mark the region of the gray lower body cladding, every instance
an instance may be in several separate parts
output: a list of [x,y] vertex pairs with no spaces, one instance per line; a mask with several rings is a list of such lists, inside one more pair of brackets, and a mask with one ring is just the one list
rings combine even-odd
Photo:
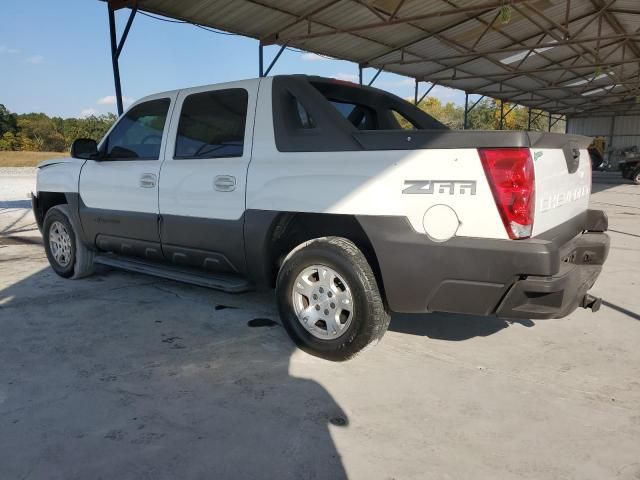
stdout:
[[[497,314],[507,318],[551,318],[565,316],[579,306],[597,278],[608,253],[607,219],[602,211],[589,210],[568,222],[535,238],[521,241],[457,237],[446,242],[438,243],[415,231],[405,217],[355,216],[370,242],[378,263],[379,271],[388,305],[395,312],[418,313],[437,311],[483,315]],[[74,224],[86,244],[94,249],[192,268],[237,274],[251,280],[255,285],[270,286],[274,273],[270,250],[273,239],[279,235],[275,230],[283,228],[281,218],[295,216],[294,212],[247,210],[241,219],[232,221],[112,211],[87,208],[77,194],[65,194]],[[32,203],[38,224],[42,222],[43,208],[36,197]]]
[[607,226],[606,217],[602,211],[588,211],[563,225],[536,238],[520,241],[457,237],[445,242],[437,243],[414,231],[406,219],[397,217],[357,217],[373,246],[379,263],[387,301],[392,312],[421,313],[435,311],[483,315],[496,314],[508,318],[553,318],[565,316],[576,308],[595,281],[608,254],[609,238],[604,232]]

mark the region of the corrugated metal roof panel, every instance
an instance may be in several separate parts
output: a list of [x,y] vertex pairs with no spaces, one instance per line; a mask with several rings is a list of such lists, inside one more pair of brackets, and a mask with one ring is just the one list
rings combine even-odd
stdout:
[[[267,43],[283,44],[371,66],[382,66],[384,70],[424,80],[437,80],[440,84],[477,92],[498,92],[506,99],[513,98],[525,105],[547,99],[544,104],[556,113],[576,113],[580,110],[595,112],[601,109],[611,110],[611,104],[624,103],[634,99],[640,86],[637,79],[640,55],[640,3],[636,0],[618,0],[612,4],[597,0],[572,0],[567,12],[568,1],[558,0],[431,0],[180,0],[140,0],[140,9],[150,12],[260,39]],[[584,86],[567,87],[567,83],[584,81]],[[604,92],[584,93],[604,87]],[[604,78],[594,81],[604,71]],[[605,6],[604,16],[598,15]]]

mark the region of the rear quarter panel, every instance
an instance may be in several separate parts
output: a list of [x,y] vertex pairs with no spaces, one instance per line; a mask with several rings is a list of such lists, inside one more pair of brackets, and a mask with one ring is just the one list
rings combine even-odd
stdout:
[[[247,179],[247,209],[270,210],[284,212],[303,212],[406,217],[416,231],[424,233],[423,216],[432,205],[445,204],[455,211],[459,221],[458,236],[473,236],[489,238],[508,238],[499,215],[476,149],[449,149],[331,152],[277,152],[274,139],[270,81],[263,81],[260,85],[252,158]],[[431,181],[446,182],[450,180],[475,182],[475,192],[462,193],[458,185],[452,190],[438,184],[432,193],[407,194],[408,181]]]

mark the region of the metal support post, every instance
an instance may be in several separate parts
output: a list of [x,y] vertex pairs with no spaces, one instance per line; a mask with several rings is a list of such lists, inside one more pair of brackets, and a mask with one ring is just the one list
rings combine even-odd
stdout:
[[503,100],[500,100],[500,113],[499,130],[502,130],[504,125],[504,104]]
[[530,131],[531,131],[532,118],[531,112],[532,114],[531,107],[528,107],[528,123],[527,130]]
[[419,83],[417,77],[415,80],[414,99],[414,105],[418,106],[418,91]]
[[115,13],[110,4],[108,4],[108,12],[110,36],[110,40],[112,63],[117,107],[118,115],[122,115],[123,111],[123,105],[121,85],[118,57],[118,50],[116,36]]
[[131,10],[130,14],[119,42],[117,40],[117,36],[115,18],[115,10],[111,2],[107,2],[110,39],[110,44],[114,82],[116,97],[116,103],[118,115],[122,115],[123,111],[123,102],[122,91],[119,67],[119,58],[124,46],[132,25],[134,19],[138,10],[138,1],[136,0]]
[[468,92],[465,91],[465,99],[464,114],[463,129],[466,130],[468,126],[468,102],[469,96]]
[[259,43],[259,77],[264,77],[264,59],[263,44],[261,40]]
[[552,118],[551,112],[548,112],[548,132],[552,131],[551,130],[552,124],[551,122]]

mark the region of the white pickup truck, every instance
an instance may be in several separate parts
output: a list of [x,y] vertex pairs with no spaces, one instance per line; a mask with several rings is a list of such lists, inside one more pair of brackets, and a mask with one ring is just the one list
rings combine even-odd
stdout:
[[588,138],[548,133],[452,131],[406,101],[378,89],[317,77],[288,75],[171,91],[140,99],[115,124],[100,143],[84,139],[74,141],[70,158],[45,161],[39,167],[33,207],[51,266],[61,277],[78,278],[90,274],[97,263],[233,292],[275,286],[282,322],[295,343],[312,354],[335,360],[347,359],[384,336],[392,312],[453,312],[509,318],[558,318],[580,307],[597,310],[601,300],[587,293],[597,278],[608,253],[607,218],[603,212],[588,209],[591,180]]

